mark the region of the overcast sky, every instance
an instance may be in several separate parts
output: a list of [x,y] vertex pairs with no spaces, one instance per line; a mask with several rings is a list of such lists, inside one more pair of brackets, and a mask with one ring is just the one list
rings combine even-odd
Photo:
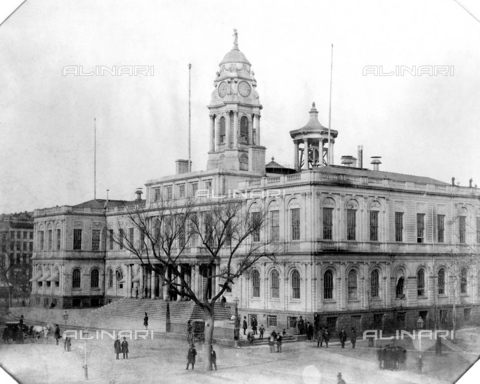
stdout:
[[[339,164],[341,155],[356,155],[358,145],[364,145],[364,165],[370,167],[370,156],[382,156],[381,170],[427,176],[447,182],[454,176],[461,186],[467,186],[470,178],[480,186],[479,134],[480,112],[480,23],[452,0],[413,1],[193,1],[78,1],[29,0],[0,27],[0,211],[6,213],[67,204],[73,205],[93,198],[93,119],[97,118],[97,198],[105,198],[107,188],[112,199],[131,199],[136,187],[142,187],[146,181],[174,173],[174,160],[187,157],[188,101],[188,63],[192,64],[192,137],[193,171],[206,169],[209,125],[208,109],[216,71],[223,57],[233,46],[233,28],[238,29],[240,49],[252,64],[262,105],[262,144],[267,147],[267,162],[272,156],[282,164],[293,164],[293,145],[288,132],[306,125],[311,102],[316,102],[321,124],[328,126],[330,66],[330,44],[334,44],[332,127],[340,132],[335,147],[335,162]],[[154,76],[63,76],[64,67],[81,65],[86,73],[98,66],[143,65],[154,67]],[[382,66],[385,73],[403,65],[409,68],[423,66],[454,66],[448,75],[365,76],[361,73],[366,66]],[[22,1],[2,0],[1,20],[5,18]],[[474,0],[460,0],[475,17],[480,20],[480,4]]]

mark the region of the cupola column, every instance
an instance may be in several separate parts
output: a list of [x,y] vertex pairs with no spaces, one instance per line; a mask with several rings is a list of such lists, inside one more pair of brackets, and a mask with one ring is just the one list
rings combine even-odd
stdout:
[[210,115],[210,152],[213,152],[215,149],[215,144],[214,146],[215,140],[215,120],[214,115]]
[[304,145],[303,154],[303,161],[304,161],[302,169],[308,170],[307,169],[309,168],[308,159],[308,138],[304,137],[303,140]]
[[218,151],[219,151],[220,143],[220,121],[221,119],[217,116],[215,120],[215,139],[214,137],[215,143],[215,150]]
[[234,111],[233,116],[234,120],[233,135],[233,146],[234,148],[238,148],[238,111]]
[[251,120],[248,127],[248,145],[252,145],[253,143],[253,131],[254,119],[254,115],[252,115],[251,118]]
[[335,141],[332,139],[330,140],[331,150],[330,147],[328,152],[329,160],[329,164],[327,165],[334,165],[334,145]]
[[298,171],[299,167],[299,143],[298,141],[294,141],[294,169]]
[[230,115],[230,111],[227,111],[226,128],[226,133],[225,131],[226,137],[226,147],[227,149],[231,148],[230,133],[230,128],[231,122]]
[[260,145],[260,117],[259,115],[255,115],[255,143],[256,145]]

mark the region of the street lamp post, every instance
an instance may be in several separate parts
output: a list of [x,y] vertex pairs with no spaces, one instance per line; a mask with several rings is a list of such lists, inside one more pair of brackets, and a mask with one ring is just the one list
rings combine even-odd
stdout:
[[89,333],[89,331],[85,329],[85,330],[81,331],[83,332],[83,336],[85,340],[85,349],[84,360],[84,364],[83,368],[84,368],[85,379],[88,380],[88,375],[87,356],[87,340]]
[[238,348],[238,343],[240,331],[240,321],[238,311],[238,306],[239,300],[236,296],[234,300],[233,300],[235,304],[235,314],[234,333],[234,347],[237,348]]

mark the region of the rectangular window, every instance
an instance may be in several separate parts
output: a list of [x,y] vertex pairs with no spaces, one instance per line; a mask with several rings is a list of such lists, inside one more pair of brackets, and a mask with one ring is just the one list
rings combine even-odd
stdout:
[[445,240],[444,236],[445,232],[445,215],[437,215],[437,240],[439,243],[443,243]]
[[406,313],[404,312],[398,312],[397,315],[397,328],[404,329],[405,327]]
[[59,250],[61,249],[61,229],[57,229],[56,232],[56,249]]
[[10,250],[12,250],[13,252],[14,248],[15,244],[16,243],[12,242],[10,244]]
[[[181,249],[185,247],[186,236],[185,233],[185,226],[183,225],[179,225],[178,230],[178,247]],[[179,220],[181,220],[180,218]]]
[[155,188],[154,191],[154,201],[159,201],[161,198],[161,188]]
[[125,230],[121,229],[119,231],[119,243],[120,249],[123,249],[124,247],[124,231]]
[[279,211],[271,211],[271,241],[274,242],[278,242],[279,240]]
[[74,240],[73,249],[76,250],[81,250],[82,248],[82,229],[74,229]]
[[260,212],[253,212],[252,215],[252,222],[254,227],[253,236],[253,242],[260,242],[260,222],[261,218],[260,216]]
[[403,240],[403,212],[395,212],[395,241],[400,242],[404,241]]
[[327,317],[326,322],[327,323],[327,327],[332,331],[330,332],[334,332],[336,331],[337,321],[337,317]]
[[23,239],[27,239],[28,237],[28,233],[29,232],[25,231],[23,233]]
[[179,198],[184,198],[185,196],[185,184],[180,184],[178,187],[178,192]]
[[21,239],[22,233],[21,231],[17,231],[17,238],[20,239]]
[[277,325],[277,316],[269,315],[267,317],[267,326],[270,327],[276,327]]
[[34,231],[30,232],[30,239],[32,239],[33,241],[34,235],[33,237],[33,232]]
[[378,241],[378,211],[370,211],[370,241]]
[[114,232],[111,228],[111,230],[109,230],[109,250],[113,250],[114,246]]
[[464,216],[460,216],[459,219],[459,241],[462,245],[463,244],[466,242],[466,217]]
[[44,231],[39,231],[39,250],[43,251],[44,249]]
[[100,239],[101,231],[96,229],[94,230],[92,230],[92,251],[96,251],[100,250]]
[[11,231],[10,234],[11,239],[14,239],[15,237],[15,232],[13,231]]
[[292,236],[292,240],[300,240],[300,209],[298,208],[294,208],[296,209],[291,209],[291,218]]
[[52,230],[48,230],[48,250],[52,250],[53,244],[53,232]]
[[16,249],[17,251],[21,251],[21,244],[22,243],[18,242],[16,244]]
[[205,190],[206,188],[209,192],[209,194],[212,188],[212,180],[206,180],[205,183]]
[[352,209],[347,209],[347,240],[356,240],[356,210]]
[[134,228],[129,228],[129,242],[131,245],[132,247],[134,244]]
[[294,328],[294,330],[297,326],[297,317],[290,316],[288,317],[287,318],[287,328]]
[[417,243],[424,243],[425,233],[425,224],[424,222],[425,218],[425,214],[421,213],[417,213]]
[[145,233],[143,229],[141,229],[140,234],[140,249],[143,250],[145,249]]
[[192,183],[191,184],[191,193],[192,197],[196,198],[196,194],[198,190],[198,183],[196,182]]
[[29,245],[29,251],[32,252],[33,252],[33,242],[30,242]]
[[23,251],[27,251],[27,246],[28,244],[27,243],[23,243]]
[[480,217],[477,217],[476,220],[476,242],[479,243],[480,243]]
[[323,239],[326,240],[332,240],[333,238],[332,234],[333,224],[333,208],[323,208]]
[[165,196],[167,200],[171,200],[173,197],[173,195],[172,186],[169,186],[165,187],[166,192],[166,196]]

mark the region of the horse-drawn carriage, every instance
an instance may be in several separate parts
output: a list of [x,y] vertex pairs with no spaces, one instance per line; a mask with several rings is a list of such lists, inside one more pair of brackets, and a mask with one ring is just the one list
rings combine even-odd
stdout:
[[20,322],[16,321],[9,321],[11,322],[6,322],[2,338],[3,342],[8,344],[13,343],[21,344],[27,341],[33,342],[37,342],[42,335],[45,341],[47,341],[48,335],[54,332],[53,324],[43,325],[36,325],[28,326]]

